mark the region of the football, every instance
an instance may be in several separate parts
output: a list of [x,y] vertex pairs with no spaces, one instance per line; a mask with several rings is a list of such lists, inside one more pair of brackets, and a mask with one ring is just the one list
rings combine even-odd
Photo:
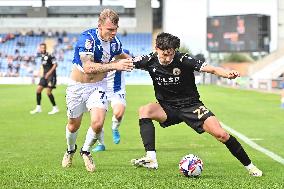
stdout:
[[203,161],[197,156],[193,154],[188,154],[181,159],[179,163],[179,169],[181,174],[187,177],[199,177],[201,175],[203,168]]

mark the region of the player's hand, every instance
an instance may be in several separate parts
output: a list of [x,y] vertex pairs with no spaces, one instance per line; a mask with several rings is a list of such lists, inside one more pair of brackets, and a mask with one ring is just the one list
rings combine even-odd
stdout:
[[129,57],[128,59],[122,59],[118,61],[115,65],[116,70],[123,71],[129,71],[133,70],[134,66],[132,61]]
[[232,70],[228,72],[227,77],[229,79],[235,79],[236,77],[240,77],[240,73],[238,71]]

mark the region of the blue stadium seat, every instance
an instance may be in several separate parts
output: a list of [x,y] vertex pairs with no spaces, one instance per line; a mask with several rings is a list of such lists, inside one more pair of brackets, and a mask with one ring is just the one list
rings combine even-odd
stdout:
[[[8,55],[14,55],[17,48],[21,56],[36,56],[37,52],[38,45],[43,42],[44,42],[47,37],[39,36],[19,36],[14,39],[1,44],[0,47],[0,53]],[[152,33],[130,33],[126,35],[117,34],[122,42],[124,48],[128,49],[135,56],[137,56],[150,53],[152,49]],[[59,62],[58,63],[58,67],[57,72],[58,76],[68,76],[71,70],[71,66],[73,57],[73,50],[64,50],[64,60]],[[32,75],[24,68],[20,68],[20,76],[28,76]],[[80,36],[78,33],[70,33],[65,37],[68,37],[70,42],[72,42],[73,38]],[[65,48],[66,44],[62,43],[57,45],[55,51],[58,51]],[[2,62],[2,71],[7,69],[7,61],[3,59]],[[35,69],[39,69],[40,65],[40,60],[37,59]],[[25,46],[17,46],[17,42],[24,42]],[[0,34],[0,37],[3,37],[7,34]],[[71,44],[71,45],[75,46],[75,43]],[[57,41],[56,37],[53,39]],[[130,75],[134,75],[131,72]]]

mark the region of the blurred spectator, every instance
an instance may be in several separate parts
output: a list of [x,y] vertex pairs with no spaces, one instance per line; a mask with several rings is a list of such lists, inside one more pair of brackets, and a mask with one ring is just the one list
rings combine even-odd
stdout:
[[60,35],[59,31],[55,31],[55,35],[56,37],[60,37]]
[[65,37],[67,36],[67,32],[65,30],[62,32],[62,36]]
[[63,42],[63,41],[62,37],[58,37],[57,43],[60,44],[64,43]]
[[27,32],[27,35],[32,37],[33,35],[34,37],[34,32],[35,31],[31,30]]
[[46,34],[47,33],[43,30],[41,30],[41,36],[45,36]]
[[19,47],[24,47],[25,46],[25,42],[24,42],[20,40],[18,41],[17,41],[16,45]]
[[13,55],[12,57],[11,55],[7,57],[8,68],[7,66],[8,69],[7,70],[7,76],[9,77],[13,76]]
[[70,42],[69,38],[65,36],[63,39],[63,43],[69,43]]
[[125,30],[123,30],[121,34],[121,35],[125,37],[126,35],[127,37],[127,31]]
[[47,34],[47,37],[51,37],[49,38],[53,37],[53,33],[50,29]]
[[17,31],[14,33],[16,38],[17,37],[18,37],[22,34],[18,31]]
[[2,73],[2,59],[3,57],[2,52],[0,52],[0,73]]
[[20,61],[17,61],[17,62],[14,68],[15,69],[13,75],[13,76],[18,77],[19,76],[20,68],[21,68]]

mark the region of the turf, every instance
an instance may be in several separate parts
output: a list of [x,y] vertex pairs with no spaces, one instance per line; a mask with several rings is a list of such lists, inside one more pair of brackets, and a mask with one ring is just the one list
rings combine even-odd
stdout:
[[[241,141],[242,144],[255,164],[264,171],[264,176],[260,178],[251,178],[243,167],[229,152],[223,145],[207,134],[199,135],[183,123],[163,130],[156,122],[156,145],[159,164],[159,169],[155,171],[148,170],[141,168],[135,168],[130,165],[130,160],[144,155],[143,146],[139,135],[138,118],[138,107],[154,100],[152,86],[127,86],[127,110],[120,130],[122,139],[119,145],[113,144],[111,136],[111,111],[109,111],[105,124],[105,133],[106,151],[93,154],[98,171],[89,174],[85,169],[81,158],[77,152],[74,158],[73,167],[66,169],[61,168],[61,161],[66,148],[65,133],[66,120],[65,93],[66,86],[60,86],[54,92],[57,103],[61,111],[55,115],[46,115],[52,109],[48,99],[43,92],[42,103],[43,113],[30,116],[29,111],[35,107],[35,85],[0,85],[0,188],[132,188],[240,188],[284,188],[284,166],[265,155],[253,149]],[[199,89],[204,103],[221,121],[250,138],[257,138],[256,143],[284,157],[284,134],[283,115],[284,111],[279,108],[279,96],[275,94],[262,93],[211,86],[200,86]],[[183,177],[178,170],[178,163],[181,157],[191,152],[201,157],[204,163],[204,170],[200,178],[195,179]],[[89,115],[86,114],[79,132],[79,136],[77,142],[78,146],[82,146],[89,122]]]

